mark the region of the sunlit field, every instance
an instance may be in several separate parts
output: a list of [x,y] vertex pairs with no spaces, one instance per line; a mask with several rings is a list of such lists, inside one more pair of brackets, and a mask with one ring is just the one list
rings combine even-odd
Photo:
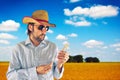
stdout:
[[0,62],[0,80],[7,80],[6,77],[6,72],[8,68],[8,64],[10,63],[7,62]]
[[70,63],[69,65],[69,63],[65,65],[65,70],[63,78],[60,80],[120,80],[120,63]]
[[[66,63],[65,66],[65,71],[63,76],[61,80],[120,80],[120,63]],[[0,80],[6,80],[6,72],[8,67],[8,63],[2,62],[0,62]]]

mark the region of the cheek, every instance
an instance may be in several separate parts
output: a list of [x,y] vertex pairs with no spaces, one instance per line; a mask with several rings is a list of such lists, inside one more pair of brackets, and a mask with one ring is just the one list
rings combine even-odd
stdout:
[[34,32],[38,35],[42,34],[43,33],[39,30],[37,30]]
[[39,37],[41,34],[41,32],[36,30],[36,32],[34,29],[33,33],[35,37]]

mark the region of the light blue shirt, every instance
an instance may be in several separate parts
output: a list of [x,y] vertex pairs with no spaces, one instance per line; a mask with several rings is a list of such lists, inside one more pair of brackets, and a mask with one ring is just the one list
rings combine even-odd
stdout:
[[[12,52],[11,60],[9,66],[7,74],[7,79],[10,80],[54,80],[54,78],[59,79],[61,78],[63,74],[64,69],[63,67],[59,73],[57,66],[56,68],[57,62],[57,52],[58,54],[57,48],[55,44],[49,41],[45,40],[43,41],[36,47],[33,45],[29,38],[27,40],[20,43],[16,45]],[[37,74],[36,69],[37,66],[44,65],[51,63],[52,61],[53,63],[52,69],[49,72],[45,74]]]

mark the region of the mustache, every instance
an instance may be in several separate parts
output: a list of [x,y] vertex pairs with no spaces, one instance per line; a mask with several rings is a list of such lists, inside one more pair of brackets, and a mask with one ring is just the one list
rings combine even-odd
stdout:
[[38,36],[46,36],[46,34],[41,34]]

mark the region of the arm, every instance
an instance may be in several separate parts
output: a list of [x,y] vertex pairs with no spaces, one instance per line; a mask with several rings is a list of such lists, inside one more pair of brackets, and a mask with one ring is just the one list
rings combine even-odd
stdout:
[[19,69],[15,70],[17,69],[11,69],[9,66],[9,69],[7,73],[7,79],[10,80],[34,80],[32,79],[38,80],[37,77],[36,71],[36,67],[25,69]]
[[60,51],[58,54],[57,58],[57,62],[55,71],[58,72],[55,74],[60,73],[58,74],[59,76],[60,77],[57,76],[58,79],[62,77],[64,69],[63,67],[64,63],[66,63],[69,58],[68,52],[67,54],[65,51]]
[[23,66],[20,64],[24,64],[20,61],[20,54],[19,56],[20,51],[19,48],[16,47],[13,51],[11,57],[11,59],[7,74],[7,79],[10,80],[39,80],[37,78],[36,67],[26,68],[23,69],[21,66]]

